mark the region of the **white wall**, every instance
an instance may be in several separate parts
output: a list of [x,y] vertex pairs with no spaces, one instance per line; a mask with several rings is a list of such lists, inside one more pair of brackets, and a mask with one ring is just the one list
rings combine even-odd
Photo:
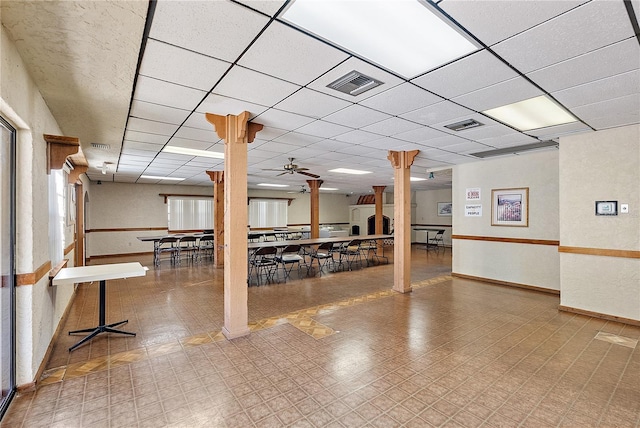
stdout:
[[[452,202],[452,188],[447,189],[442,189],[426,191],[415,191],[416,212],[413,223],[419,225],[423,225],[424,227],[435,228],[439,225],[445,225],[450,226],[452,223],[452,216],[438,216],[437,205],[438,202]],[[452,227],[442,227],[445,231],[444,237],[445,245],[451,246],[451,237]],[[414,231],[413,242],[426,242],[426,236],[425,232]],[[433,238],[434,233],[430,232],[430,238]],[[453,208],[458,210],[458,207]]]
[[[18,276],[33,273],[50,260],[48,245],[48,205],[46,165],[46,144],[43,139],[43,133],[62,135],[61,130],[44,101],[37,87],[27,72],[24,64],[13,42],[2,27],[0,43],[1,64],[0,69],[0,112],[17,130],[17,228],[16,269]],[[16,290],[16,334],[17,360],[16,377],[17,386],[32,382],[47,350],[48,346],[62,316],[73,295],[73,287],[48,287],[48,275],[35,283],[18,286]],[[70,227],[65,230],[67,247],[74,228]],[[74,257],[72,252],[66,257]]]
[[[597,252],[601,250],[626,250],[637,255],[640,250],[640,126],[628,126],[577,136],[561,138],[560,145],[560,237],[562,247],[591,248]],[[561,252],[561,305],[584,310],[636,320],[640,320],[640,259],[610,256],[577,254]],[[595,200],[629,203],[630,213],[614,216],[595,216]]]
[[[108,255],[152,252],[151,242],[142,242],[137,239],[138,236],[146,236],[161,235],[167,232],[167,207],[160,193],[181,194],[192,194],[212,196],[214,187],[198,186],[158,185],[103,182],[100,186],[92,182],[87,207],[87,220],[86,229],[92,230],[87,236],[87,257]],[[248,196],[255,197],[292,198],[292,202],[288,208],[288,221],[289,225],[310,224],[310,194],[291,193],[276,191],[248,190]],[[348,199],[342,194],[320,193],[320,223],[348,223]],[[139,230],[111,231],[100,232],[95,229],[137,229],[149,227],[166,229],[146,231]],[[347,228],[347,224],[340,226]]]
[[[558,151],[554,150],[464,164],[453,167],[453,234],[458,235],[494,238],[496,237],[559,241],[559,207],[558,186],[559,180]],[[557,246],[454,239],[452,272],[484,278],[558,290],[560,289],[560,266]],[[491,190],[495,189],[529,187],[529,227],[518,227],[491,226]],[[481,188],[482,217],[464,217],[464,207],[466,202],[466,188]]]

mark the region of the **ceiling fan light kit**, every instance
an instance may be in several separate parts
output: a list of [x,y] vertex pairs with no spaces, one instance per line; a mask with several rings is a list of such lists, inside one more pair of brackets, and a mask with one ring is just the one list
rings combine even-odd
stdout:
[[300,167],[292,162],[296,159],[294,158],[289,158],[289,163],[284,165],[282,169],[265,169],[271,171],[281,171],[281,173],[276,175],[279,176],[286,174],[292,174],[296,173],[318,179],[321,176],[307,172],[309,168]]

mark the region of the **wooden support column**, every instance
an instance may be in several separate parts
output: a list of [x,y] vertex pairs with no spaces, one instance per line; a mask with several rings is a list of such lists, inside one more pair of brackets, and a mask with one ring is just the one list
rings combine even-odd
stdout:
[[311,225],[310,229],[311,233],[311,238],[319,238],[319,190],[324,180],[307,180],[310,190],[310,197]]
[[[383,234],[383,193],[386,187],[387,186],[372,186],[375,193],[375,235]],[[378,255],[383,255],[383,246],[384,244],[382,240],[378,240],[376,245],[378,246],[376,250]]]
[[411,151],[389,151],[388,157],[394,170],[394,281],[393,290],[402,293],[411,292],[411,278],[410,274],[411,262],[411,200],[410,177],[410,168],[419,150]]
[[248,319],[247,281],[248,277],[247,232],[248,217],[247,202],[247,143],[252,142],[257,132],[262,129],[262,125],[248,123],[249,111],[236,115],[223,116],[206,113],[206,119],[213,125],[218,136],[225,141],[224,180],[224,326],[221,330],[227,339],[232,339],[250,334]]
[[213,188],[213,220],[214,239],[213,244],[214,266],[217,268],[224,268],[224,233],[225,229],[224,224],[224,209],[225,203],[224,194],[224,171],[206,171],[214,185]]

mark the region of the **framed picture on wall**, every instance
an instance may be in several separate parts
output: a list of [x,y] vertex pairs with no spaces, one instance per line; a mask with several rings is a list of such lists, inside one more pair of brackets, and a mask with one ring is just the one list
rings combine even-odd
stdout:
[[437,215],[440,216],[452,216],[452,203],[450,202],[438,202],[437,205]]
[[491,222],[491,226],[505,226],[528,227],[528,187],[522,188],[492,189]]

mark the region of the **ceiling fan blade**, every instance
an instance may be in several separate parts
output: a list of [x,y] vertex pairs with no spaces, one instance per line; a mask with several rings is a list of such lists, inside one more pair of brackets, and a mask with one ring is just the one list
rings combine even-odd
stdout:
[[299,168],[296,172],[300,174],[315,178],[320,178],[320,176],[313,174],[302,171],[300,171]]
[[288,173],[286,170],[285,172],[281,172],[281,173],[276,175],[276,176],[280,176]]
[[302,168],[298,167],[297,169],[296,167],[296,171],[306,171],[309,169],[307,168]]
[[262,171],[283,171],[283,169],[262,169]]

